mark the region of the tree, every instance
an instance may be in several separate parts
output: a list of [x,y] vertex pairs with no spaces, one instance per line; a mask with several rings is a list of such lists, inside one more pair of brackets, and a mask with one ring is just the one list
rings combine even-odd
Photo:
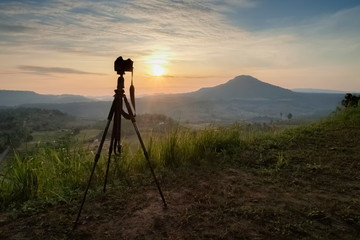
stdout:
[[355,107],[359,106],[360,98],[360,96],[352,95],[351,93],[347,93],[341,103],[343,105],[341,106],[348,107]]
[[292,119],[293,116],[290,112],[287,116],[288,120]]

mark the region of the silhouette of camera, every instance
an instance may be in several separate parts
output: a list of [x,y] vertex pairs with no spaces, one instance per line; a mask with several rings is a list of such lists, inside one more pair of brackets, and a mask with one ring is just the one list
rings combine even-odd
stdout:
[[121,56],[117,58],[114,63],[114,69],[117,73],[118,74],[124,74],[126,72],[132,72],[133,70],[133,62],[129,57],[127,60],[123,60],[122,56]]

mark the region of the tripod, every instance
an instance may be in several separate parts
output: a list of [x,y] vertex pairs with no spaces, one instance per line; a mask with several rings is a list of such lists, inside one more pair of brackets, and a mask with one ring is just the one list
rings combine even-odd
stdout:
[[[123,79],[124,70],[117,73],[121,75],[118,79],[117,88],[115,91],[114,99],[112,103],[111,108],[109,112],[106,125],[96,154],[94,160],[93,166],[91,172],[84,194],[77,216],[74,227],[75,228],[79,220],[86,198],[92,179],[95,169],[100,157],[103,146],[111,121],[113,120],[113,125],[109,149],[108,154],[107,166],[104,184],[103,188],[103,192],[107,191],[106,190],[107,180],[109,171],[112,153],[116,155],[121,155],[121,119],[122,115],[125,119],[131,120],[138,138],[149,168],[153,177],[158,190],[165,208],[168,204],[166,202],[150,161],[149,155],[146,149],[139,131],[136,123],[135,116],[133,112],[129,102],[126,97],[124,89],[124,77]],[[132,106],[135,107],[134,88],[132,82],[131,85],[130,90]],[[124,103],[127,110],[127,112],[123,111],[123,107]]]

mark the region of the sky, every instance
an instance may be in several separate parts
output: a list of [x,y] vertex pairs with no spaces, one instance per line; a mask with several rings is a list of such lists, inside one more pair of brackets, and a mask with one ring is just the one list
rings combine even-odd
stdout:
[[[262,81],[289,89],[300,88],[330,89],[343,91],[360,92],[360,0],[201,0],[195,1],[169,0],[38,0],[8,1],[0,0],[0,90],[29,90],[44,94],[79,94],[87,96],[111,96],[116,85],[118,76],[114,70],[114,62],[118,56],[134,60],[134,83],[138,96],[159,93],[175,93],[195,91],[201,88],[219,85],[239,75],[250,75]],[[125,76],[126,89],[130,82],[131,74],[126,72]]]

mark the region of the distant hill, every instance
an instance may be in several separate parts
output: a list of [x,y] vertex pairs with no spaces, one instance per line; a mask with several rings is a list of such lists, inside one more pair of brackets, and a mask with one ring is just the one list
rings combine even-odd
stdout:
[[[209,88],[204,88],[194,92],[179,94],[172,94],[153,96],[148,96],[136,99],[137,105],[137,112],[141,114],[147,113],[162,114],[166,115],[180,121],[195,122],[222,122],[227,123],[237,121],[253,121],[268,122],[272,120],[279,120],[291,113],[294,119],[324,116],[335,110],[345,95],[343,94],[301,93],[269,84],[247,75],[241,75],[223,84]],[[56,109],[69,114],[86,118],[101,119],[106,119],[111,103],[110,101],[100,101],[96,102],[90,102],[55,104],[50,103],[34,104],[27,104],[26,106],[46,108],[47,109]]]
[[84,102],[90,102],[94,100],[88,98],[78,95],[71,95],[67,94],[61,95],[45,95],[36,93],[32,91],[25,91],[5,90],[0,90],[0,106],[15,106],[23,104],[27,104],[48,103],[61,103]]

